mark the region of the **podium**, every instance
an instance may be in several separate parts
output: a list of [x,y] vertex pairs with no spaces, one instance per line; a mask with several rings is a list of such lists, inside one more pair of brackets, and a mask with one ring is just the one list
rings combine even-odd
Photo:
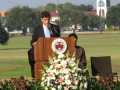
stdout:
[[[41,79],[42,67],[43,64],[47,64],[48,62],[48,58],[53,55],[54,51],[53,53],[51,46],[52,47],[51,45],[53,41],[54,40],[57,38],[39,38],[34,44],[33,42],[34,52],[34,57],[35,63],[34,67],[35,65],[34,70],[35,71],[34,74],[36,80],[40,80]],[[71,38],[66,38],[62,37],[64,38],[60,37],[65,40],[67,44],[67,48],[66,52],[69,52],[71,56],[75,51],[75,41]]]

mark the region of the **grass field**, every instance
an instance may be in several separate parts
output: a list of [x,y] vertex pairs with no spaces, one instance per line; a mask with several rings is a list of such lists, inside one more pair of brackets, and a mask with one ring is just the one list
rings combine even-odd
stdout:
[[80,35],[80,37],[78,38],[80,38],[78,43],[85,48],[87,58],[89,70],[91,70],[90,65],[90,57],[93,56],[111,56],[112,68],[113,72],[118,72],[119,75],[120,73],[120,67],[119,69],[120,65],[120,41],[119,43],[120,39],[120,33],[113,33],[109,34],[92,34],[86,35],[88,34],[84,35]]
[[0,47],[0,78],[5,78],[14,77],[18,77],[22,75],[24,76],[28,76],[29,78],[30,74],[30,70],[27,57],[27,51],[30,46],[30,37],[26,36],[28,37],[18,37],[10,38],[10,39],[7,45],[2,46],[1,44]]
[[[7,45],[4,46],[0,45],[0,78],[7,78],[14,77],[18,77],[22,75],[25,76],[30,77],[30,68],[28,62],[27,55],[27,51],[30,46],[30,41],[31,37],[29,36],[25,36],[27,37],[14,37],[10,38],[10,39]],[[90,57],[93,56],[111,56],[112,62],[112,68],[113,72],[118,72],[120,75],[120,54],[120,33],[108,33],[110,34],[104,33],[101,33],[97,34],[81,34],[77,35],[79,36],[78,44],[85,48],[87,58],[88,66],[89,70],[91,70],[90,63]]]

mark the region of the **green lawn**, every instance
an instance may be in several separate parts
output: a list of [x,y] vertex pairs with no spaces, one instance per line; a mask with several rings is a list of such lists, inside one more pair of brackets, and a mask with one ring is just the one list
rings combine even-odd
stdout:
[[84,47],[85,48],[88,64],[89,69],[91,69],[90,66],[90,57],[93,56],[111,56],[112,64],[112,68],[113,72],[118,72],[120,75],[120,67],[119,69],[120,65],[120,54],[119,56],[120,52],[120,41],[119,43],[120,39],[120,33],[112,33],[110,34],[91,34],[81,35],[79,36],[79,40],[78,44]]
[[7,44],[8,45],[1,46],[3,45],[0,45],[0,49],[10,49],[13,48],[11,49],[22,48],[29,48],[30,46],[30,41],[31,37],[29,36],[20,36],[22,37],[19,36],[17,37],[11,37]]
[[24,36],[26,37],[16,37],[12,38],[14,37],[10,38],[10,39],[7,45],[2,46],[1,44],[0,47],[0,78],[5,78],[14,77],[25,76],[30,77],[30,69],[28,61],[27,53],[28,49],[30,46],[30,38],[32,37],[28,36]]
[[[30,68],[28,62],[27,55],[27,51],[30,46],[30,41],[31,37],[29,36],[25,36],[27,37],[14,37],[10,38],[10,39],[7,45],[4,46],[0,45],[0,78],[18,77],[22,75],[25,76],[30,77]],[[112,60],[112,66],[113,72],[118,72],[120,75],[120,55],[119,57],[120,51],[120,33],[113,33],[105,34],[101,33],[103,34],[79,34],[79,37],[78,44],[85,48],[87,58],[88,66],[89,70],[91,70],[90,65],[90,57],[93,56],[111,56]]]

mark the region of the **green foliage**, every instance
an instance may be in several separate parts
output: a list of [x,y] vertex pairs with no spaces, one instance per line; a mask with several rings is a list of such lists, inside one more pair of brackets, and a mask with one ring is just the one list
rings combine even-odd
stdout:
[[[6,22],[8,29],[9,27],[9,31],[12,30],[16,29],[19,30],[23,30],[23,34],[26,34],[26,29],[27,27],[31,27],[31,28],[38,24],[40,19],[39,14],[37,16],[36,12],[40,11],[40,12],[44,10],[47,10],[51,12],[51,11],[55,11],[57,9],[59,11],[60,17],[60,21],[61,19],[60,24],[63,26],[67,26],[76,25],[80,24],[83,25],[83,28],[88,27],[90,22],[88,16],[87,18],[83,18],[85,17],[85,12],[92,11],[93,9],[94,8],[90,5],[77,5],[77,6],[73,4],[69,3],[61,4],[57,5],[52,3],[50,3],[45,6],[41,6],[40,8],[36,9],[32,9],[28,7],[15,7],[10,10],[8,16],[6,20],[7,24]],[[95,23],[97,23],[97,20],[94,20]]]
[[88,89],[86,90],[107,90],[106,87],[102,86],[95,78],[90,78],[88,81]]
[[69,26],[74,24],[78,24],[82,23],[81,20],[83,17],[81,16],[85,15],[82,13],[85,11],[89,11],[93,9],[94,8],[90,5],[86,6],[87,5],[79,5],[77,6],[70,3],[61,4],[57,5],[51,3],[47,4],[44,8],[41,9],[44,10],[44,9],[50,11],[55,11],[57,9],[59,12],[61,20],[60,24],[63,26]]
[[[17,78],[13,78],[5,80],[6,79],[0,80],[0,90],[52,90],[49,88],[50,89],[45,89],[45,88],[41,86],[41,81],[39,80],[29,79],[25,79],[25,78],[21,76],[22,77]],[[110,89],[108,89],[97,81],[95,78],[89,78],[88,81],[88,85],[87,89],[85,89],[86,90],[108,90]],[[119,90],[120,90],[120,82],[113,83],[114,85],[115,86],[109,90]],[[84,89],[69,89],[72,90],[84,90]],[[63,87],[61,90],[65,90]]]
[[112,90],[120,90],[120,81],[116,83],[115,84]]
[[107,15],[107,25],[109,26],[113,25],[114,26],[119,26],[120,28],[120,5],[119,4],[115,6],[113,6],[110,8],[109,9]]
[[56,11],[54,10],[58,9],[60,16],[61,20],[60,22],[61,26],[65,26],[78,25],[76,24],[82,25],[84,30],[87,30],[89,25],[90,27],[91,28],[98,27],[98,26],[100,22],[101,21],[97,18],[99,17],[94,16],[90,16],[85,14],[87,12],[93,10],[93,7],[91,5],[85,6],[87,5],[79,5],[77,6],[70,3],[64,3],[66,4],[61,4],[57,5],[53,4],[48,4],[43,8],[49,11]]
[[51,3],[47,4],[44,8],[45,10],[50,11],[55,11],[57,8],[55,4]]
[[92,11],[93,10],[93,6],[91,5],[82,5],[84,4],[80,5],[79,4],[78,8],[81,12],[81,10],[84,11]]
[[26,34],[26,31],[27,27],[33,27],[38,23],[37,20],[37,16],[35,11],[32,11],[34,10],[28,7],[15,7],[10,10],[6,20],[6,23],[7,21],[6,26],[7,26],[9,31],[16,30],[23,30],[23,34]]
[[43,89],[40,84],[40,81],[32,80],[25,79],[25,78],[21,76],[20,78],[12,78],[8,80],[1,80],[0,83],[0,90],[43,90]]
[[[82,17],[81,17],[83,14],[83,10],[85,7],[82,8],[78,6],[76,6],[70,3],[64,3],[66,4],[62,4],[58,5],[58,8],[60,13],[61,21],[61,25],[64,26],[69,26],[75,24],[80,24],[80,21]],[[80,8],[81,8],[81,9],[80,10]]]
[[101,27],[100,26],[100,17],[96,16],[88,16],[88,20],[87,23],[88,21],[88,26],[92,29],[96,27],[97,28]]
[[14,86],[11,82],[10,84],[10,81],[5,80],[3,83],[1,80],[0,85],[0,90],[14,90]]
[[41,81],[37,80],[39,81],[33,80],[31,81],[27,81],[29,82],[28,85],[28,90],[44,90],[44,89],[41,85]]

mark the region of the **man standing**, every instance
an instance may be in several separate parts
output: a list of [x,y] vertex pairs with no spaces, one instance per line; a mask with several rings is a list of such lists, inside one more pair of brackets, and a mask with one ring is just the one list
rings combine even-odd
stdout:
[[[31,45],[35,42],[41,37],[48,37],[46,38],[55,37],[60,37],[60,30],[58,25],[51,24],[50,21],[50,17],[51,17],[49,12],[47,11],[43,11],[41,14],[41,21],[39,25],[35,28],[32,36]],[[31,69],[32,76],[34,79],[34,65],[35,63],[34,58],[33,45],[32,47],[28,52],[28,56],[29,62]]]
[[50,22],[50,13],[46,11],[43,11],[41,14],[41,22],[35,29],[32,36],[32,43],[38,40],[38,38],[43,37],[59,37],[60,35],[60,30],[58,25],[52,24]]

